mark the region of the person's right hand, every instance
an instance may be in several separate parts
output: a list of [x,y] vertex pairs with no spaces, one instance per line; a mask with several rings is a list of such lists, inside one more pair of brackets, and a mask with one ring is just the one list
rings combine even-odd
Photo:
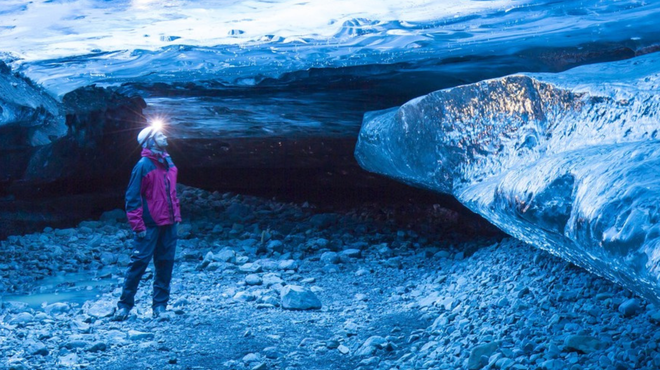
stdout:
[[137,232],[136,231],[136,235],[138,239],[142,239],[142,238],[146,237],[146,230],[141,231]]

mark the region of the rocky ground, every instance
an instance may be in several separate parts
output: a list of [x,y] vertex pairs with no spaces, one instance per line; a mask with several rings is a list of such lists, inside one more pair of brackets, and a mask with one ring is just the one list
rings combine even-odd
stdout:
[[[511,238],[477,236],[456,213],[433,204],[365,204],[333,214],[305,204],[284,203],[261,198],[180,187],[185,219],[181,226],[170,310],[164,317],[152,319],[150,305],[151,271],[146,274],[129,321],[118,323],[110,321],[130,249],[131,235],[121,211],[114,211],[70,229],[47,229],[42,233],[11,237],[0,244],[0,292],[4,296],[0,310],[0,368],[19,369],[376,369],[660,369],[660,313],[656,306],[601,278]],[[76,292],[75,282],[44,288],[43,278],[64,273],[78,273],[81,269],[98,281],[96,297],[85,302],[47,302],[36,308],[15,297],[51,289]]]

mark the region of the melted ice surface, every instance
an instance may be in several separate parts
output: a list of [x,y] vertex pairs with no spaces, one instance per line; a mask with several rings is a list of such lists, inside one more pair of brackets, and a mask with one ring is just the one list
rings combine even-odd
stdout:
[[487,1],[465,0],[438,1],[430,0],[393,0],[277,1],[97,0],[36,0],[30,2],[7,0],[0,3],[0,52],[27,76],[42,84],[57,96],[79,87],[95,83],[102,85],[134,81],[161,82],[211,80],[240,85],[252,85],[267,77],[279,77],[284,73],[312,68],[328,68],[491,55],[513,55],[519,51],[537,48],[558,48],[596,42],[626,42],[632,49],[655,43],[659,37],[656,24],[660,10],[660,3],[633,0],[615,1],[550,1],[503,0]]

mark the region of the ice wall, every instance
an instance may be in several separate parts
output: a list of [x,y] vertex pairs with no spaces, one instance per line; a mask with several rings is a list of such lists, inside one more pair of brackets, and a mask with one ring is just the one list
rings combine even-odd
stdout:
[[656,301],[660,301],[658,282],[660,257],[660,144],[657,139],[660,128],[660,55],[651,55],[626,61],[581,67],[559,74],[521,74],[438,91],[413,100],[398,108],[365,115],[355,154],[362,168],[398,179],[409,184],[451,194],[464,204],[510,234],[617,282]]
[[66,125],[63,106],[41,88],[19,74],[14,74],[6,64],[0,61],[0,184],[14,180],[23,176],[23,171],[30,159],[31,154],[38,148],[49,144],[65,136],[68,130]]
[[0,61],[0,191],[11,185],[16,191],[35,192],[34,188],[27,190],[30,185],[39,188],[44,184],[70,179],[92,186],[92,180],[103,183],[112,182],[117,172],[127,166],[126,158],[135,154],[134,143],[135,132],[141,128],[144,120],[141,111],[146,105],[141,97],[128,95],[115,89],[106,89],[95,87],[80,88],[63,96],[61,101],[54,98],[41,87],[21,74],[14,72],[4,63]]

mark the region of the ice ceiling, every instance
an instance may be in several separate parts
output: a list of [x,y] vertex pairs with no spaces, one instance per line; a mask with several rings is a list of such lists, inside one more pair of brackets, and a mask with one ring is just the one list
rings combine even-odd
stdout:
[[[235,1],[136,0],[132,1],[73,0],[25,1],[7,0],[0,3],[0,49],[15,68],[59,96],[78,87],[94,83],[104,85],[131,82],[215,81],[233,85],[253,85],[268,77],[277,78],[287,73],[315,68],[332,68],[367,65],[389,65],[406,62],[415,64],[415,68],[432,68],[439,62],[455,64],[454,58],[480,59],[461,67],[476,72],[485,66],[496,70],[503,61],[479,63],[490,58],[510,56],[530,60],[528,69],[561,68],[596,58],[595,54],[602,53],[601,57],[613,59],[614,50],[626,48],[634,53],[657,43],[659,36],[656,27],[660,4],[646,1],[512,1],[436,0]],[[564,55],[552,55],[551,50],[563,49]]]

